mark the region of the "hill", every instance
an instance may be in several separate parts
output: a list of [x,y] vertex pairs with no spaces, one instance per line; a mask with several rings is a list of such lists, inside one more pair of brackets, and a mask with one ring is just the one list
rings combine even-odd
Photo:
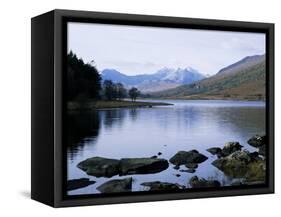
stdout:
[[195,69],[188,67],[183,69],[181,68],[174,69],[172,68],[163,68],[152,74],[146,74],[136,75],[132,76],[126,75],[114,69],[107,69],[103,70],[101,74],[102,80],[111,80],[114,82],[120,82],[128,88],[134,86],[141,90],[141,91],[145,93],[164,90],[174,88],[183,84],[189,84],[202,79],[206,77]]
[[165,91],[156,92],[151,95],[154,97],[174,98],[189,99],[229,99],[252,100],[265,100],[265,55],[259,55],[254,56],[246,57],[239,61],[222,69],[216,74],[210,77],[188,85],[184,85]]
[[255,65],[261,63],[259,62],[265,61],[265,55],[255,55],[253,56],[248,56],[239,61],[224,68],[219,71],[218,74],[228,74],[237,72]]

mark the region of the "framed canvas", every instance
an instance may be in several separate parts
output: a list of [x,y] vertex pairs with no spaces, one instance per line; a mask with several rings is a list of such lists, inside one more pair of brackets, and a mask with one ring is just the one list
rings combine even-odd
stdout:
[[264,23],[229,21],[93,12],[62,10],[55,10],[32,19],[32,198],[36,200],[55,207],[197,198],[274,193],[274,24]]

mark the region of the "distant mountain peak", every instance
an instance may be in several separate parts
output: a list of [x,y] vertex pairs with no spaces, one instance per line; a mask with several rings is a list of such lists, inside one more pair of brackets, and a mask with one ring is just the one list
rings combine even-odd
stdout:
[[197,70],[190,66],[188,67],[186,67],[185,70],[193,72],[199,73]]
[[110,69],[112,68],[108,69],[104,69],[101,73],[102,74],[123,74],[121,73],[115,69]]
[[156,72],[152,74],[133,75],[133,76],[126,75],[114,69],[104,69],[101,73],[103,80],[111,80],[114,82],[120,82],[129,87],[133,85],[145,92],[151,89],[162,89],[158,86],[164,87],[162,88],[165,89],[179,85],[185,84],[189,84],[202,79],[206,77],[193,68],[192,67],[180,68],[181,67],[175,68],[163,67]]

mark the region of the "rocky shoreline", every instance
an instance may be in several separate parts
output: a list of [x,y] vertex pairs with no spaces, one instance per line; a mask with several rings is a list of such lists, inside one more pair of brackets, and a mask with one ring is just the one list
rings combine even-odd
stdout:
[[[152,174],[161,172],[165,170],[170,166],[179,171],[178,178],[182,172],[195,173],[199,165],[209,158],[196,150],[189,151],[180,151],[168,160],[158,157],[163,154],[160,152],[155,156],[144,158],[132,158],[112,159],[100,157],[95,157],[89,158],[79,163],[77,167],[90,176],[110,178],[117,175],[120,177],[125,176],[139,174]],[[240,179],[237,181],[233,181],[230,185],[235,186],[261,184],[265,183],[266,163],[265,164],[266,152],[266,137],[257,135],[249,139],[247,143],[258,150],[251,152],[247,150],[238,142],[227,142],[222,148],[218,147],[211,147],[206,150],[211,154],[217,157],[211,164],[222,172],[228,177],[234,180]],[[205,179],[197,176],[193,176],[186,181],[186,185],[180,185],[176,183],[161,182],[157,180],[150,182],[141,183],[145,191],[170,190],[179,190],[189,188],[203,188],[224,186],[224,184],[215,179]],[[96,188],[99,192],[104,193],[129,192],[132,191],[133,177],[121,179],[115,179],[107,181]],[[96,183],[86,178],[80,179],[68,180],[67,186],[67,190],[73,190],[85,187]],[[186,169],[179,169],[183,164]]]

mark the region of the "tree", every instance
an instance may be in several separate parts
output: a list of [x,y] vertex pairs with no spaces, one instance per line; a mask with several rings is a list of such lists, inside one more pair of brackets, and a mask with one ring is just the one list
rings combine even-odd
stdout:
[[81,97],[82,96],[87,99],[95,99],[99,98],[99,93],[101,89],[101,77],[96,68],[96,67],[88,63],[84,63],[84,62],[81,58],[79,59],[71,50],[67,56],[67,92],[68,100],[76,100],[76,99]]
[[127,91],[124,87],[122,83],[117,83],[116,86],[116,98],[120,100],[126,97],[127,93]]
[[124,87],[122,83],[115,83],[110,80],[105,80],[103,84],[103,94],[106,100],[113,100],[118,99],[120,100],[126,97],[127,93],[127,91]]
[[111,100],[116,98],[116,85],[110,80],[105,80],[103,84],[104,92],[104,94],[107,100]]
[[129,95],[133,102],[134,100],[135,102],[136,98],[140,95],[140,92],[137,88],[133,87],[129,90]]

